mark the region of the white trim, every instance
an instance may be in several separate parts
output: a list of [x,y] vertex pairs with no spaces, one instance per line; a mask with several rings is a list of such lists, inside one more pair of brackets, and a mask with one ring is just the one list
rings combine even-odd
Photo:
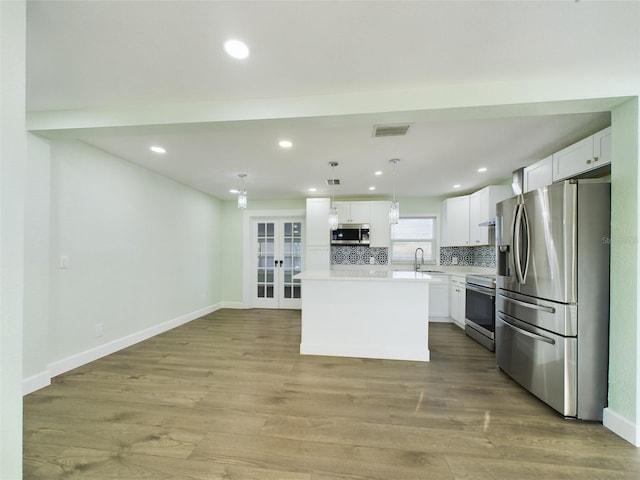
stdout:
[[66,372],[133,345],[140,342],[148,339],[220,309],[220,304],[215,304],[140,331],[113,341],[57,361],[49,364],[48,368],[52,377]]
[[345,357],[387,359],[413,361],[422,361],[426,362],[430,361],[430,353],[429,349],[420,349],[385,347],[380,347],[368,345],[355,345],[351,344],[345,345],[339,345],[315,344],[306,342],[300,344],[300,355],[307,355],[332,356]]
[[220,308],[229,309],[247,309],[250,307],[248,306],[242,302],[221,302],[220,304]]
[[630,443],[636,447],[640,447],[640,425],[636,424],[620,415],[609,408],[605,408],[603,412],[603,426]]
[[22,390],[23,396],[36,391],[42,388],[49,386],[51,383],[51,378],[52,376],[50,370],[47,370],[22,380]]
[[454,323],[452,318],[447,316],[431,316],[433,317],[429,317],[429,323]]

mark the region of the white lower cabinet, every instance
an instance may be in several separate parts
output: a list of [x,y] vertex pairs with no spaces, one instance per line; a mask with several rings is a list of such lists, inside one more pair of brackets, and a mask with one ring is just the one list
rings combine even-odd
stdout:
[[433,275],[433,277],[441,281],[441,283],[431,283],[429,287],[429,318],[431,319],[437,317],[449,317],[449,286],[447,280],[447,275]]
[[465,277],[461,276],[454,276],[450,276],[449,288],[450,294],[449,298],[450,316],[456,325],[463,329],[465,326],[465,303],[466,291],[465,286],[466,284]]

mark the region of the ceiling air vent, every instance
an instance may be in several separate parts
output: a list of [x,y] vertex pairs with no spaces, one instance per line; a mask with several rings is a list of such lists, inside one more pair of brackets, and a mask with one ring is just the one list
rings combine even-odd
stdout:
[[373,137],[402,136],[406,135],[410,126],[409,124],[395,124],[393,125],[374,125]]
[[340,180],[338,179],[327,179],[326,182],[328,186],[336,185],[340,185]]

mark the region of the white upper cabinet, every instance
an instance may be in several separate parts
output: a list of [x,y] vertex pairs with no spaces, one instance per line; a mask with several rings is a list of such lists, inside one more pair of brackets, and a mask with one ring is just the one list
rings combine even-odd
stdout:
[[530,191],[549,185],[553,182],[553,169],[552,156],[549,156],[529,166],[524,168],[524,193]]
[[488,186],[470,195],[469,200],[469,245],[474,246],[489,245],[494,243],[494,239],[493,230],[489,228],[488,223],[495,219],[496,211],[496,204],[501,201],[512,196],[512,190],[510,186]]
[[328,220],[330,202],[330,198],[308,198],[306,201],[306,246],[319,247],[329,247],[330,243],[330,232]]
[[594,168],[598,168],[598,167],[611,164],[612,160],[611,135],[611,127],[609,127],[593,135],[594,139]]
[[441,226],[441,246],[469,246],[469,195],[464,196],[455,197],[444,200],[442,205]]
[[330,198],[308,198],[306,201],[306,211],[305,238],[304,246],[305,250],[304,261],[304,270],[326,270],[330,268],[330,232],[328,220],[330,202]]
[[364,201],[359,201],[357,202],[334,202],[333,204],[338,210],[338,220],[340,224],[370,224],[370,202]]
[[494,236],[490,234],[489,222],[495,218],[495,204],[512,196],[511,186],[493,186],[486,187],[470,195],[450,198],[445,200],[442,205],[441,226],[441,246],[472,246],[489,245],[494,242]]
[[[390,229],[388,215],[390,201],[362,201],[360,202],[333,202],[339,213],[339,223],[357,223],[370,224],[370,247],[390,247]],[[306,202],[306,248],[323,247],[330,248],[330,231],[328,221],[328,217],[331,200],[327,198],[309,198]]]
[[370,247],[390,247],[390,242],[389,208],[391,202],[385,201],[373,201],[364,203],[370,203]]
[[611,163],[611,126],[574,144],[567,147],[552,155],[553,171],[553,182],[580,175]]

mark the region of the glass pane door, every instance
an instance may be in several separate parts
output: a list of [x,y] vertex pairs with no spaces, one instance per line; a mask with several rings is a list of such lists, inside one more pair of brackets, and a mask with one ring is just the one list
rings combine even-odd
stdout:
[[257,242],[257,277],[255,294],[257,299],[275,299],[276,289],[276,278],[275,273],[276,269],[275,248],[275,223],[271,222],[258,222],[256,226],[257,230],[256,238]]
[[260,220],[256,219],[252,224],[252,229],[254,241],[253,264],[253,276],[251,288],[253,297],[251,303],[252,307],[263,308],[301,308],[301,284],[299,280],[292,277],[301,272],[303,244],[302,222],[288,219],[274,219]]
[[302,226],[301,222],[284,222],[282,226],[283,234],[283,257],[284,263],[282,267],[282,273],[283,277],[282,284],[283,285],[281,307],[286,308],[300,308],[299,301],[292,301],[301,299],[301,281],[292,277],[301,272],[302,252]]

